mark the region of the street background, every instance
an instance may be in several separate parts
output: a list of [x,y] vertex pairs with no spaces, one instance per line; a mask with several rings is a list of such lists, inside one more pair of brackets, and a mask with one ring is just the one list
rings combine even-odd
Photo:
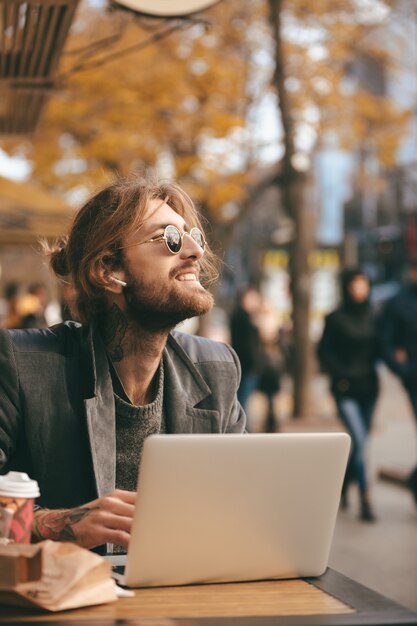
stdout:
[[[218,309],[190,331],[204,335],[214,323],[216,338],[228,341],[225,330],[242,290],[249,285],[257,287],[269,305],[276,339],[287,336],[290,357],[275,404],[280,431],[340,429],[324,376],[311,376],[313,348],[321,336],[325,316],[339,304],[339,271],[359,265],[371,280],[374,309],[378,309],[406,283],[409,263],[417,260],[417,0],[219,0],[189,16],[181,1],[167,3],[167,17],[152,14],[153,2],[129,2],[134,8],[126,9],[122,0],[0,0],[0,88],[3,98],[0,108],[0,326],[15,328],[34,316],[38,326],[51,325],[70,316],[71,286],[56,282],[39,252],[39,236],[51,241],[65,234],[74,215],[93,191],[120,175],[153,171],[162,177],[176,180],[195,200],[207,225],[207,239],[224,261],[221,280],[214,295]],[[376,524],[364,524],[357,519],[359,502],[352,488],[350,509],[339,514],[330,563],[337,570],[417,611],[417,509],[408,491],[378,479],[380,468],[408,471],[417,463],[417,426],[400,383],[381,368],[382,385],[369,450]],[[265,428],[266,398],[254,393],[249,408],[252,430]]]
[[[376,411],[368,452],[372,482],[371,490],[377,521],[371,524],[358,521],[359,499],[353,485],[349,493],[349,509],[339,511],[330,559],[330,567],[417,612],[417,508],[411,495],[405,488],[380,479],[378,475],[381,469],[395,470],[406,473],[417,463],[417,429],[405,394],[399,382],[385,367],[380,367],[381,392]],[[340,430],[341,426],[336,418],[332,399],[327,390],[326,377],[316,375],[312,387],[311,417],[290,420],[291,404],[291,386],[289,380],[285,380],[282,391],[277,395],[275,405],[280,432],[298,432]],[[264,411],[263,397],[256,393],[251,397],[250,408],[253,419],[251,423],[254,431],[262,428]]]

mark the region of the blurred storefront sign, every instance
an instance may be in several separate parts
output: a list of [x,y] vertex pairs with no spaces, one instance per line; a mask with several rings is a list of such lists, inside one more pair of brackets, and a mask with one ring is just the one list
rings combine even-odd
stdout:
[[0,135],[19,135],[32,133],[36,128],[45,105],[54,87],[54,79],[62,50],[79,0],[0,0]]

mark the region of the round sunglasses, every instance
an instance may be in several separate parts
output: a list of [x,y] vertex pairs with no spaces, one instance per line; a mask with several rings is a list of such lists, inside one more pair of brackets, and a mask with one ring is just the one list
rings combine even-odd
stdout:
[[189,235],[200,247],[204,252],[207,243],[201,230],[194,226],[189,232],[185,231],[182,234],[177,227],[173,225],[167,225],[164,229],[163,234],[158,235],[145,241],[134,244],[131,244],[127,246],[123,246],[124,248],[149,243],[156,243],[165,242],[167,249],[173,254],[177,254],[181,251],[183,244],[183,239],[185,235]]

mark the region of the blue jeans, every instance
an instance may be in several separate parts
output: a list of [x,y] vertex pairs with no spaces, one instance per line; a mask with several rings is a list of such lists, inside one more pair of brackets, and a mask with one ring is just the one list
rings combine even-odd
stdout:
[[244,411],[246,412],[246,408],[249,397],[255,390],[257,388],[258,380],[258,375],[251,373],[242,374],[240,384],[237,392],[237,396],[240,403]]
[[357,479],[360,491],[365,492],[368,486],[366,471],[365,457],[366,445],[376,402],[376,396],[368,399],[360,400],[348,397],[336,397],[335,399],[340,419],[344,424],[352,439],[352,446],[350,460]]
[[[408,485],[413,495],[416,504],[417,506],[417,466],[411,470],[408,480]],[[417,425],[417,392],[414,386],[412,389],[405,387],[413,410],[415,420]]]

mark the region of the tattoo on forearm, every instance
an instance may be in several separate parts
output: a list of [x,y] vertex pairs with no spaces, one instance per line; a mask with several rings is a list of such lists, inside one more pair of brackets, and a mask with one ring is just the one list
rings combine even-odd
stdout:
[[126,318],[120,308],[115,304],[108,310],[100,328],[107,351],[113,362],[118,362],[122,360],[124,356],[122,345],[122,342],[126,333],[128,324]]
[[32,539],[35,541],[40,541],[45,539],[49,539],[55,541],[77,541],[77,536],[74,531],[73,526],[99,507],[80,507],[74,509],[54,511],[55,510],[40,510],[35,515],[32,531]]

